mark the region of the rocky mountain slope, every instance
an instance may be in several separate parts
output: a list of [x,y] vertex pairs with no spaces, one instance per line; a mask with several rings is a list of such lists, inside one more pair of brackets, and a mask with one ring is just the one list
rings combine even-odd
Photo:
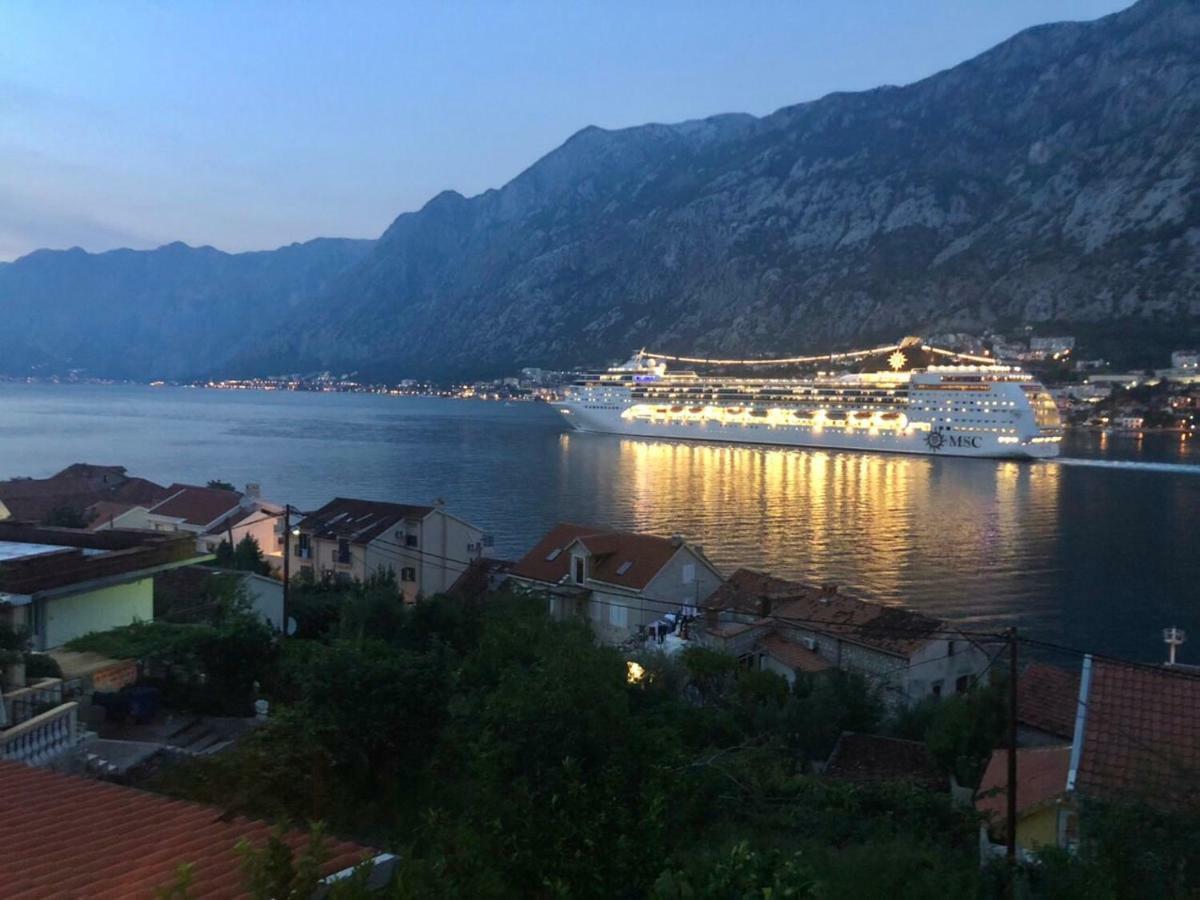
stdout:
[[742,114],[614,131],[586,128],[501,188],[470,198],[445,191],[417,212],[400,215],[375,244],[322,242],[238,257],[173,245],[148,254],[38,253],[0,269],[0,309],[9,327],[4,367],[57,362],[146,376],[223,371],[231,374],[324,369],[390,376],[495,374],[522,365],[564,366],[602,363],[636,348],[733,354],[819,351],[907,334],[1035,326],[1089,336],[1112,355],[1140,340],[1158,354],[1200,336],[1200,0],[1143,0],[1096,22],[1052,24],[1027,30],[976,58],[912,85],[830,96],[758,118]]
[[391,374],[503,371],[516,364],[564,365],[603,361],[637,347],[734,353],[816,350],[909,333],[1045,322],[1108,336],[1195,328],[1200,303],[1200,1],[1144,0],[1125,11],[1094,22],[1053,24],[1026,31],[970,61],[909,86],[830,96],[758,118],[740,115],[614,131],[586,128],[505,186],[469,199],[449,191],[394,222],[368,256],[330,289],[311,323],[299,327],[276,348],[280,359]]
[[341,239],[320,239],[271,251],[234,254],[176,243],[150,251],[118,250],[94,255],[77,248],[65,251],[38,251],[0,267],[0,374],[63,374],[75,368],[87,376],[148,379],[203,374],[219,368],[233,353],[260,345],[261,338],[296,314],[302,303],[323,292],[339,274],[364,257],[373,242]]

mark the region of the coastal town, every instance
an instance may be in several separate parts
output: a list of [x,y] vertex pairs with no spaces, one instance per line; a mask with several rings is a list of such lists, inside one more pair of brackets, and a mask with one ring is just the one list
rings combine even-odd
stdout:
[[[1195,434],[1200,424],[1200,350],[1184,349],[1172,351],[1161,366],[1142,369],[1122,369],[1101,358],[1080,358],[1074,335],[1009,337],[989,332],[982,336],[960,333],[937,335],[930,339],[966,352],[985,354],[999,364],[1020,367],[1038,376],[1055,401],[1065,427],[1128,434],[1172,432],[1186,438]],[[178,386],[219,390],[370,394],[397,397],[428,397],[511,402],[524,401],[553,401],[561,397],[564,387],[579,377],[581,372],[527,367],[512,376],[458,383],[408,379],[392,384],[359,381],[355,373],[336,374],[323,372],[185,382],[150,381],[154,387]],[[90,382],[85,371],[69,377],[50,376],[50,382]],[[25,381],[38,381],[34,375]]]
[[[258,485],[155,483],[116,466],[76,463],[50,476],[0,481],[0,636],[4,665],[0,728],[0,827],[10,854],[31,896],[50,884],[55,851],[16,842],[19,831],[41,815],[56,847],[103,842],[85,823],[113,811],[179,834],[173,854],[142,860],[130,844],[112,848],[106,861],[141,890],[170,887],[180,865],[197,866],[209,884],[237,876],[238,861],[228,848],[247,829],[267,833],[263,823],[199,828],[205,807],[168,801],[162,794],[195,798],[191,780],[207,766],[234,766],[285,722],[303,725],[317,703],[332,702],[349,672],[326,671],[312,686],[320,698],[301,701],[285,683],[271,685],[270,660],[279,653],[357,652],[428,617],[430,623],[534,616],[560,640],[583,640],[621,664],[621,689],[641,694],[680,680],[682,709],[701,719],[732,690],[748,708],[800,710],[806,719],[785,751],[793,777],[873,791],[901,783],[976,829],[979,871],[1010,854],[1031,865],[1055,852],[1073,852],[1100,804],[1134,799],[1157,815],[1170,813],[1195,787],[1179,775],[1200,763],[1200,728],[1188,712],[1200,704],[1200,669],[1186,663],[1182,631],[1164,630],[1166,663],[1156,664],[1043,645],[1012,630],[982,630],[857,597],[837,584],[801,582],[746,568],[722,572],[688,536],[635,533],[598,524],[559,522],[515,560],[497,559],[489,527],[464,520],[443,500],[334,498],[310,511],[264,495]],[[316,879],[388,882],[399,863],[370,831],[343,831],[320,857]],[[305,844],[301,832],[284,830],[274,838],[290,854]],[[50,797],[70,806],[72,816],[56,819]]]

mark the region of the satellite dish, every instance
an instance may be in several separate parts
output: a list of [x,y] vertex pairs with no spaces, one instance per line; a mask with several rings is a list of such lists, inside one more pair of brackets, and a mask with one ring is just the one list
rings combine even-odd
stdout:
[[287,617],[286,633],[288,636],[292,636],[296,633],[298,626],[297,620],[292,616]]

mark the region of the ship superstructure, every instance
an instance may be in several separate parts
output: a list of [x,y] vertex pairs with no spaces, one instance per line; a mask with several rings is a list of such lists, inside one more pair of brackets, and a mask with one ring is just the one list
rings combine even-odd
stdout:
[[[567,388],[558,406],[574,429],[649,437],[982,457],[1044,458],[1057,456],[1063,430],[1056,405],[1044,387],[1026,372],[980,357],[941,350],[907,340],[895,346],[818,358],[835,362],[845,358],[883,361],[878,370],[794,377],[747,377],[668,370],[666,357],[641,351],[623,365],[581,376]],[[776,361],[691,360],[713,366],[753,366],[814,360],[810,357]]]

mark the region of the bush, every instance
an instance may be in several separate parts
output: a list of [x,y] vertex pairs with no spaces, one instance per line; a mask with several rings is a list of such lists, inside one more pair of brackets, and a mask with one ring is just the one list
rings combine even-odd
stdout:
[[164,703],[178,708],[213,714],[245,716],[252,714],[255,697],[255,683],[267,678],[273,669],[276,652],[273,630],[257,616],[235,609],[226,612],[219,624],[138,623],[104,632],[94,632],[69,642],[68,649],[94,652],[113,658],[139,660],[161,674],[147,680],[162,690]]
[[26,678],[63,678],[62,670],[56,659],[48,654],[40,653],[27,653],[25,656]]

